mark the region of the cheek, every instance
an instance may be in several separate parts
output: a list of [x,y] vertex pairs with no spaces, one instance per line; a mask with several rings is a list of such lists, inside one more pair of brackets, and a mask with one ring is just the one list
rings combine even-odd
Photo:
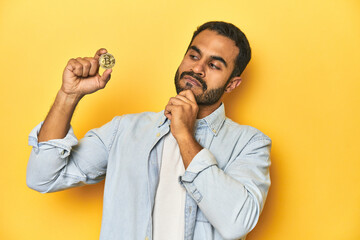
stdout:
[[191,62],[190,62],[186,60],[184,58],[179,66],[179,69],[183,71],[180,72],[185,71],[189,71],[189,70],[191,67]]
[[212,74],[208,74],[206,78],[206,82],[208,86],[208,89],[213,89],[217,88],[224,87],[227,81],[229,76],[226,75],[228,74],[218,73],[210,73]]

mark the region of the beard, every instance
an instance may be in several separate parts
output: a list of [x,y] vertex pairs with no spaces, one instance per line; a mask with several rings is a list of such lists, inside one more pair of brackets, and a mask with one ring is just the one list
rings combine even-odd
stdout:
[[190,89],[194,86],[192,84],[186,83],[185,87],[181,87],[180,84],[180,80],[186,75],[190,76],[194,78],[200,82],[203,92],[202,94],[194,95],[196,101],[198,105],[209,106],[214,104],[218,102],[224,93],[227,84],[226,83],[223,87],[212,89],[207,89],[207,85],[205,81],[202,78],[192,71],[186,72],[187,71],[182,72],[180,76],[179,75],[179,69],[177,69],[174,80],[175,80],[175,85],[177,93],[178,94],[182,91],[189,89]]

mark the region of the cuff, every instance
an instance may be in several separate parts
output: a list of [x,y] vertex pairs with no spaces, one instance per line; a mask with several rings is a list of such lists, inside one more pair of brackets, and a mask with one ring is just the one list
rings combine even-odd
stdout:
[[211,152],[207,149],[203,148],[192,160],[188,166],[184,174],[181,178],[182,181],[187,182],[193,182],[193,181],[198,174],[207,168],[217,164],[217,162],[215,158]]
[[215,158],[211,152],[207,149],[203,148],[192,160],[185,172],[183,176],[179,176],[178,180],[181,186],[185,188],[195,201],[198,203],[202,200],[203,196],[202,195],[198,190],[197,186],[193,182],[199,173],[212,166],[217,165],[217,162]]
[[76,145],[78,144],[78,140],[75,135],[72,126],[70,126],[70,128],[66,136],[62,139],[54,139],[47,141],[38,143],[38,135],[43,124],[43,122],[42,122],[36,126],[31,132],[29,135],[28,142],[29,145],[32,146],[35,152],[38,152],[40,148],[51,148],[53,147],[58,148],[59,153],[63,159],[64,158],[67,157],[70,153],[72,146]]

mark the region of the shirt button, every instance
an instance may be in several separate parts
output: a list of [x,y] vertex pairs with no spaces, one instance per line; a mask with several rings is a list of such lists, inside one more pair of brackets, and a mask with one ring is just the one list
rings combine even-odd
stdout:
[[160,133],[157,133],[156,136],[159,137],[160,135]]
[[146,240],[150,239],[146,236],[145,239]]
[[216,133],[216,130],[214,129],[211,130],[215,133]]

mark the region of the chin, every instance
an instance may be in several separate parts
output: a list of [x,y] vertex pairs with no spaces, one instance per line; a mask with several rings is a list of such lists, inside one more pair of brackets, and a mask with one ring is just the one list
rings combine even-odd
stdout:
[[181,87],[181,91],[179,92],[186,90],[191,90],[195,96],[196,97],[202,94],[203,93],[200,89],[196,89],[199,87],[194,87],[193,85],[189,85],[187,84],[183,87]]

